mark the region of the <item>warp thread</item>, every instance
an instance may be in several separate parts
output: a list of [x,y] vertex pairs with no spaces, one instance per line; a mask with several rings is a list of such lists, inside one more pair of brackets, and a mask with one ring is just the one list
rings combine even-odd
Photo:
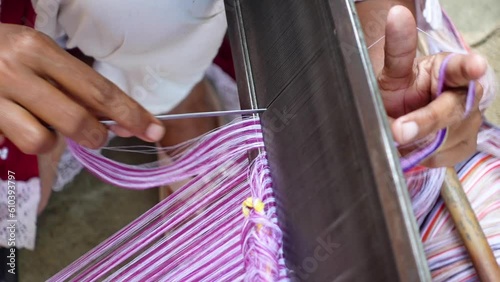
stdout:
[[[157,164],[153,165],[133,166],[117,163],[102,156],[97,152],[82,148],[69,141],[71,150],[82,164],[96,175],[109,183],[129,189],[146,189],[186,179],[192,178],[185,186],[54,276],[48,281],[261,281],[288,281],[282,250],[282,234],[278,224],[270,174],[265,153],[261,153],[251,165],[248,159],[248,150],[263,150],[262,132],[258,118],[250,118],[237,121],[203,136],[196,140],[167,150],[172,153],[173,163],[166,165]],[[248,218],[241,213],[241,205],[248,197],[262,202],[261,208],[248,210]]]
[[[243,212],[246,216],[242,233],[242,251],[245,256],[245,266],[246,274],[245,281],[277,281],[284,273],[279,273],[279,259],[283,257],[282,252],[282,232],[277,223],[276,208],[273,193],[272,180],[265,153],[261,153],[253,162],[249,177],[251,193],[252,197],[248,198],[243,204]],[[284,264],[283,260],[280,264]]]
[[[86,149],[80,146],[73,141],[68,140],[68,146],[75,157],[80,162],[92,173],[107,183],[127,189],[142,190],[166,185],[198,175],[208,174],[210,165],[217,166],[253,149],[264,148],[263,140],[259,120],[244,119],[207,134],[203,136],[192,144],[182,144],[165,150],[176,152],[182,152],[171,156],[173,163],[169,165],[134,166],[117,163],[103,156],[99,152]],[[179,150],[180,147],[186,147],[190,147],[184,150]]]
[[445,178],[446,168],[437,168],[433,169],[421,168],[411,170],[411,173],[406,173],[406,182],[412,203],[413,211],[419,226],[421,226],[436,203],[440,195],[440,189]]

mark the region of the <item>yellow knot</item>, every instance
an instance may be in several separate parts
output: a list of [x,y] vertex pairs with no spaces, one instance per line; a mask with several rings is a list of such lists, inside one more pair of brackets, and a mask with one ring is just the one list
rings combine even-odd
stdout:
[[247,217],[251,214],[250,213],[251,209],[255,210],[257,213],[262,214],[263,214],[265,206],[265,204],[259,199],[254,199],[253,197],[249,197],[243,202],[242,207],[242,211],[246,218]]

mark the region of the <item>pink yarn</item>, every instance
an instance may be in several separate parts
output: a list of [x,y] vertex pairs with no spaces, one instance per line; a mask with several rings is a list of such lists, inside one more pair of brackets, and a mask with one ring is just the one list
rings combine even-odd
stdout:
[[265,205],[266,209],[264,213],[260,213],[255,210],[251,210],[248,217],[245,221],[242,234],[242,251],[245,255],[245,261],[246,281],[279,281],[280,275],[279,259],[283,257],[281,253],[282,247],[282,232],[278,225],[276,210],[272,187],[272,180],[265,154],[261,154],[254,160],[250,174],[250,187],[253,201],[257,200],[261,202]]
[[[248,160],[248,151],[263,149],[262,134],[259,119],[243,119],[206,135],[182,150],[177,150],[173,163],[165,166],[150,167],[146,166],[137,167],[118,163],[105,158],[97,153],[83,148],[72,142],[69,146],[79,161],[91,171],[109,183],[129,189],[144,189],[192,178],[185,186],[54,276],[48,281],[239,281],[287,281],[287,273],[282,252],[282,235],[277,219],[271,180],[265,153],[261,153],[251,165]],[[247,218],[242,213],[242,203],[250,197],[261,200],[265,205],[263,213],[257,213],[251,209]]]

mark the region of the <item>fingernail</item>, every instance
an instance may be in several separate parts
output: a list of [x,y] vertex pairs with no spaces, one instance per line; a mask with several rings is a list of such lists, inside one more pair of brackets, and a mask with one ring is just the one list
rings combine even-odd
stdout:
[[406,122],[401,125],[401,143],[405,144],[408,143],[414,139],[418,134],[419,129],[417,123],[412,121],[408,122]]
[[4,145],[3,144],[5,140],[4,136],[2,135],[0,135],[0,145]]
[[163,126],[153,123],[154,124],[150,124],[146,131],[146,136],[151,142],[155,142],[160,140],[164,135],[165,134],[165,130]]

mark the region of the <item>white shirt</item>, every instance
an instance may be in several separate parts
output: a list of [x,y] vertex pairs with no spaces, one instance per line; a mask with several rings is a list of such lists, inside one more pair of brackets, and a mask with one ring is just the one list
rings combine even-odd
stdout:
[[226,24],[223,0],[32,0],[37,14],[35,28],[64,43],[66,48],[79,48],[84,54],[95,58],[94,69],[112,81],[119,87],[139,102],[154,114],[167,112],[185,98],[193,87],[202,77],[216,55],[225,33]]

